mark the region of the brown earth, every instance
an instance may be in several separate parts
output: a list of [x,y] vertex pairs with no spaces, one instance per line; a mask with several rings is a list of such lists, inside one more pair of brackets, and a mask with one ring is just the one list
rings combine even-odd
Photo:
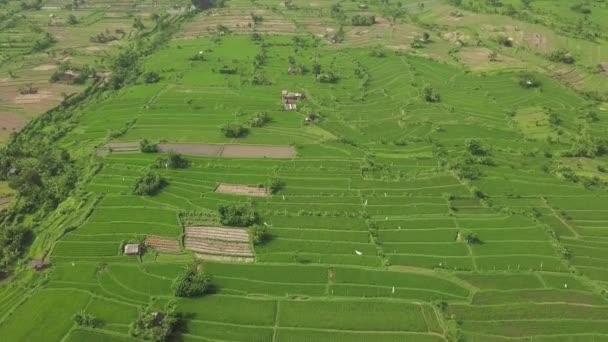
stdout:
[[0,135],[5,133],[9,134],[12,132],[20,130],[26,123],[26,119],[13,113],[0,112]]
[[186,144],[168,143],[166,144],[159,144],[158,147],[159,151],[166,153],[170,151],[174,151],[178,153],[186,155],[205,156],[220,156],[224,145],[200,144]]
[[280,146],[248,145],[225,145],[221,155],[222,157],[231,158],[265,158],[288,159],[294,158],[296,154],[294,147],[290,146]]
[[224,227],[193,226],[185,228],[185,238],[184,242],[186,249],[190,250],[196,253],[199,258],[210,260],[221,260],[241,262],[253,262],[254,256],[250,242],[248,233],[244,228]]
[[145,246],[161,252],[172,253],[180,253],[180,247],[179,243],[176,239],[165,237],[153,235],[147,235],[145,241]]
[[261,187],[263,188],[252,186],[233,184],[229,184],[221,183],[215,190],[216,192],[223,193],[250,196],[264,197],[269,195],[265,187]]

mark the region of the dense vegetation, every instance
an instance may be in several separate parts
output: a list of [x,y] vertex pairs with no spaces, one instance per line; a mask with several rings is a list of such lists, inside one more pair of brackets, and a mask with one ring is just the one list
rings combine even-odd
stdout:
[[[0,0],[0,111],[6,111],[5,145],[0,150],[0,336],[7,341],[314,341],[576,341],[603,341],[608,299],[608,229],[608,141],[606,137],[608,73],[605,1],[473,0],[306,3],[234,0],[96,4],[74,1],[49,10],[50,2]],[[11,127],[12,114],[33,119],[23,127]],[[139,245],[140,251],[130,251],[126,244]]]

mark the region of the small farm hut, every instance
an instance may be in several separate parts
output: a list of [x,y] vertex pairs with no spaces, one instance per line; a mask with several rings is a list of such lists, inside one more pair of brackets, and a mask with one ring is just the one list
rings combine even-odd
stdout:
[[132,244],[125,244],[124,247],[124,254],[127,255],[138,255],[140,254],[141,248],[139,244],[135,244],[131,243]]
[[49,264],[48,264],[42,259],[35,259],[30,262],[30,265],[34,270],[39,271],[40,271],[46,268]]

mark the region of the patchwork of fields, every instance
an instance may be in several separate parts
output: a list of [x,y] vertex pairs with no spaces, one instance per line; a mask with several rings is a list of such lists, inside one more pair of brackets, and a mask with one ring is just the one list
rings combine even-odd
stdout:
[[[158,311],[174,300],[183,322],[173,336],[176,341],[248,342],[371,341],[608,341],[608,214],[606,138],[607,106],[589,91],[605,92],[608,78],[588,69],[604,61],[603,34],[594,41],[564,36],[564,25],[491,11],[475,0],[461,1],[459,8],[442,1],[349,3],[288,1],[284,3],[232,0],[223,7],[203,11],[186,20],[171,40],[140,61],[142,72],[159,75],[153,83],[138,79],[119,90],[94,93],[79,105],[56,141],[86,171],[66,206],[59,206],[49,221],[57,230],[50,233],[35,225],[36,241],[28,256],[51,264],[39,272],[23,269],[0,283],[0,336],[7,341],[141,341],[129,332],[142,306]],[[123,25],[122,11],[149,13],[164,5],[179,15],[180,5],[147,1],[135,3],[99,2],[75,11],[91,20],[78,28],[105,27],[108,17]],[[191,264],[211,277],[212,293],[194,298],[175,298],[174,280]],[[234,205],[251,208],[267,235],[255,242],[253,228],[224,224],[218,210]],[[575,65],[563,66],[544,59],[542,54],[581,41]],[[152,195],[135,195],[136,183],[152,172],[164,182]],[[515,22],[523,28],[512,48],[498,47],[494,38]],[[570,19],[557,10],[541,17],[547,1],[535,0],[528,11],[535,17]],[[544,51],[529,44],[529,32],[555,37]],[[285,110],[285,91],[303,93],[296,110]],[[83,311],[99,319],[97,327],[77,324],[72,318]],[[141,255],[124,255],[126,242],[148,246]],[[352,16],[377,15],[372,26],[353,25]],[[500,63],[473,60],[496,49]],[[175,152],[187,162],[181,168],[168,167]],[[577,81],[563,79],[559,68],[571,68]],[[229,125],[245,128],[240,137],[225,133]],[[157,152],[142,153],[146,142],[155,144]],[[582,57],[596,43],[595,57]],[[72,46],[67,35],[57,49]],[[592,13],[605,13],[599,0]],[[519,10],[519,2],[503,0]],[[457,30],[463,42],[452,41]],[[11,56],[24,52],[13,46]]]

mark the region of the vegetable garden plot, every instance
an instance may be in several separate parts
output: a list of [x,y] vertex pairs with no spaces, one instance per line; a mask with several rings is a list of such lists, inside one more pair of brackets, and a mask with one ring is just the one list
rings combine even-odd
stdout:
[[215,190],[216,192],[230,194],[246,196],[263,197],[269,196],[267,189],[264,187],[257,187],[244,185],[232,184],[220,183]]
[[244,262],[254,262],[254,255],[249,238],[248,232],[242,228],[232,228],[228,227],[224,228],[217,227],[195,226],[185,227],[185,237],[184,244],[186,249],[193,251],[202,259],[209,258],[213,260],[230,260]]
[[296,153],[294,148],[290,146],[249,145],[222,145],[200,144],[174,144],[164,143],[158,145],[159,151],[164,152],[174,151],[186,155],[217,157],[232,158],[259,158],[282,159],[289,159],[294,158]]
[[154,235],[147,235],[144,243],[146,247],[160,252],[169,253],[179,253],[181,249],[179,242],[175,239],[168,238],[166,237]]

